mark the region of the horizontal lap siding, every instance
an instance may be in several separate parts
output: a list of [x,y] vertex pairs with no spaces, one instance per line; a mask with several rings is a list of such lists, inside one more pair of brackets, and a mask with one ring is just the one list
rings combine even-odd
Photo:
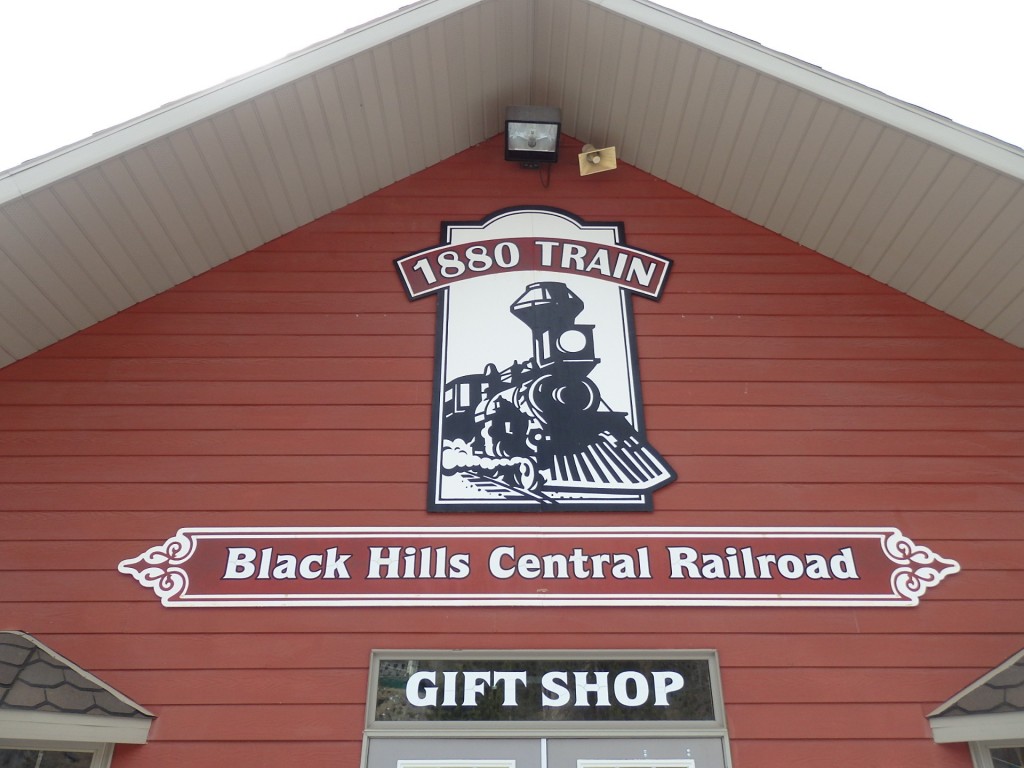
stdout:
[[[118,748],[115,767],[301,764],[311,768],[358,764],[370,649],[377,648],[716,648],[719,654],[736,768],[816,764],[824,754],[837,764],[943,768],[970,764],[964,747],[933,745],[924,714],[1020,647],[1024,633],[1024,513],[1024,353],[807,250],[629,168],[580,180],[566,161],[553,169],[551,185],[503,160],[493,140],[343,209],[0,371],[0,610],[8,627],[28,631],[157,713],[150,745]],[[965,567],[910,609],[681,608],[565,609],[167,609],[115,566],[187,526],[522,525],[538,522],[511,514],[428,516],[424,511],[434,340],[434,300],[407,301],[392,267],[394,257],[436,244],[441,220],[474,220],[505,206],[547,204],[595,221],[623,220],[629,244],[673,258],[675,268],[661,302],[634,302],[648,435],[676,470],[680,480],[656,494],[654,514],[552,515],[543,522],[566,525],[755,526],[893,526]]]

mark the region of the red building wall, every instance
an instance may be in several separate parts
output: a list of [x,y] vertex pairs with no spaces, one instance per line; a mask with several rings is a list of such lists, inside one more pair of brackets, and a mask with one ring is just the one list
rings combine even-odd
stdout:
[[[117,748],[114,768],[239,765],[358,766],[371,648],[592,649],[715,648],[720,654],[727,719],[735,768],[820,764],[942,768],[971,764],[964,745],[933,745],[925,713],[1024,645],[1024,352],[630,167],[579,179],[567,157],[544,187],[538,174],[504,162],[493,140],[342,209],[0,371],[0,624],[35,636],[156,713],[149,745]],[[407,301],[392,265],[394,257],[436,244],[441,220],[476,220],[502,207],[552,205],[590,221],[622,220],[629,244],[675,260],[666,295],[659,303],[635,300],[635,312],[648,437],[678,472],[679,481],[655,494],[655,512],[624,514],[426,514],[425,507],[434,342],[434,300]],[[116,566],[186,526],[548,525],[763,526],[893,526],[963,567],[911,608],[302,608],[168,609]]]

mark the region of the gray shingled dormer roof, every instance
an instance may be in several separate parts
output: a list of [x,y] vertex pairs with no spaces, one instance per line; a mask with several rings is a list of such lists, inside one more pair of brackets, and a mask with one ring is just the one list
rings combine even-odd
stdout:
[[153,717],[151,713],[99,679],[58,654],[31,636],[19,631],[0,631],[0,738],[38,738],[77,741],[144,743]]
[[1024,648],[945,702],[929,715],[935,740],[941,743],[960,741],[990,741],[1008,738],[1019,738],[1024,731]]

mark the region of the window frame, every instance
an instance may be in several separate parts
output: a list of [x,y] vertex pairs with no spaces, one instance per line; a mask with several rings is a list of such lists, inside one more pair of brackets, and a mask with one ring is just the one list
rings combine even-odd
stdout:
[[[378,649],[371,650],[366,699],[366,708],[360,766],[366,768],[370,763],[372,746],[392,740],[419,739],[432,741],[495,740],[585,740],[690,739],[712,742],[721,752],[723,768],[733,767],[718,651],[714,649],[532,649],[525,650],[487,649],[444,650],[416,648]],[[380,721],[374,716],[382,662],[417,660],[485,661],[563,661],[567,663],[608,661],[696,661],[706,663],[709,677],[713,718],[705,720],[632,720],[610,721],[590,720],[562,721],[557,720],[435,721]],[[673,756],[655,760],[627,758],[601,763],[605,758],[582,758],[591,768],[618,768],[619,764],[628,768],[696,768],[693,758],[678,758]],[[409,762],[406,768],[434,768],[428,758],[424,763]],[[468,762],[464,768],[474,768],[478,760]],[[442,760],[436,768],[448,768],[448,763]],[[453,766],[463,767],[456,761]]]
[[[641,732],[646,736],[662,735],[721,738],[728,749],[728,735],[720,664],[717,651],[712,649],[603,650],[583,649],[533,649],[529,650],[481,649],[449,650],[425,649],[372,649],[366,699],[364,735],[376,738],[393,736],[438,737],[535,737],[630,738]],[[578,662],[635,660],[640,661],[698,661],[708,664],[714,719],[690,721],[655,721],[633,720],[609,721],[559,720],[447,721],[382,721],[376,719],[373,705],[379,685],[378,673],[381,661],[406,660],[411,658],[434,660],[484,660],[505,661],[532,660]]]
[[976,768],[995,768],[992,760],[991,753],[991,749],[1010,747],[1017,747],[1024,751],[1024,738],[1019,738],[1015,739],[1007,739],[988,741],[975,741],[969,742],[970,751],[973,763]]
[[103,743],[72,741],[65,741],[54,739],[22,739],[0,738],[0,750],[59,751],[92,753],[92,759],[88,768],[109,768],[112,761],[114,747],[114,743]]

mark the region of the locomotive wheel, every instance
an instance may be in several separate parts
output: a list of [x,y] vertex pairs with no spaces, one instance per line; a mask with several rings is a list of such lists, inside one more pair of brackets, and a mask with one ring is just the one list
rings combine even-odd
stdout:
[[539,476],[533,462],[525,459],[518,461],[514,471],[513,485],[530,491],[536,490],[539,484]]

